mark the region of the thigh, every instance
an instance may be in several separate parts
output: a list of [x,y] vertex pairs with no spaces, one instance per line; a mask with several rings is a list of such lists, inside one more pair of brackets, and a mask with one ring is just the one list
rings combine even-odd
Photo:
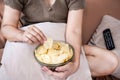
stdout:
[[85,45],[84,48],[88,61],[92,75],[95,76],[101,76],[111,74],[116,68],[118,64],[118,59],[116,55],[111,51],[106,50],[98,47],[94,46]]
[[96,77],[92,79],[94,80],[120,80],[120,79],[117,78],[111,75],[106,75],[108,76]]
[[119,62],[117,68],[111,75],[112,75],[120,79],[120,55],[117,56],[119,57],[118,60]]

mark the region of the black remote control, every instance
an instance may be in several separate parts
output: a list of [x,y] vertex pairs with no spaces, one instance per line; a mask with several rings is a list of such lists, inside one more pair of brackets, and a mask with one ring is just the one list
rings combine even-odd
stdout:
[[108,50],[113,50],[115,47],[114,43],[110,29],[108,29],[110,28],[106,29],[103,31],[103,35],[106,47]]

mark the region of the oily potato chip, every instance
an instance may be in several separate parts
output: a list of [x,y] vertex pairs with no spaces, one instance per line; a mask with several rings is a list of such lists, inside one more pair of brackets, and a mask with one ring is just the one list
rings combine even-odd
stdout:
[[53,40],[51,38],[47,38],[47,42],[46,40],[43,45],[46,49],[48,49],[52,48],[53,44]]
[[44,62],[42,63],[52,64],[56,64],[63,63],[70,59],[73,55],[73,50],[69,45],[69,44],[62,42],[58,41],[54,41],[50,38],[47,39],[47,40],[43,45],[39,46],[35,52],[36,55],[35,55],[39,61]]
[[40,57],[38,59],[43,62],[46,63],[50,63],[51,61],[50,56],[46,54],[44,54],[40,55]]
[[46,54],[47,53],[47,49],[43,46],[39,46],[41,47],[38,47],[37,52],[39,54]]

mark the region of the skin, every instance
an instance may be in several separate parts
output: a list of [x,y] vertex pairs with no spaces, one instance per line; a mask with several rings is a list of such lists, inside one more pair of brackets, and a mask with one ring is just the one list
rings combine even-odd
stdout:
[[[81,9],[79,10],[73,10],[69,11],[68,16],[67,27],[65,37],[67,42],[71,44],[74,47],[75,51],[75,56],[74,60],[66,65],[59,67],[56,68],[56,72],[53,72],[46,67],[42,67],[42,70],[47,73],[47,74],[52,76],[57,80],[64,80],[69,76],[74,73],[78,69],[80,62],[81,44],[82,37],[81,39],[82,31],[82,24],[83,10]],[[25,42],[30,44],[34,44],[39,43],[43,44],[46,39],[46,37],[41,30],[32,25],[24,31],[25,30],[22,30],[18,29],[19,20],[21,12],[15,9],[11,8],[10,7],[5,5],[4,18],[3,17],[2,27],[1,32],[2,30],[3,37],[4,35],[6,39],[10,41],[14,41]],[[84,46],[85,53],[87,57],[90,68],[90,70],[92,74],[92,76],[101,76],[110,74],[117,68],[118,64],[118,59],[115,54],[110,51],[106,50],[93,46],[84,45],[83,48]],[[8,13],[9,11],[9,15]]]
[[[48,74],[54,77],[59,80],[63,80],[67,78],[68,76],[72,74],[78,69],[80,62],[80,54],[81,48],[80,50],[81,46],[81,34],[82,30],[81,32],[82,28],[81,30],[82,26],[82,20],[83,10],[75,10],[77,11],[72,10],[74,11],[69,11],[68,18],[68,20],[66,32],[66,41],[69,43],[74,47],[75,51],[75,57],[73,62],[71,62],[64,66],[58,67],[56,68],[56,72],[53,72],[48,69],[45,67],[42,68],[42,70],[43,70]],[[71,66],[73,67],[70,67]]]
[[[47,73],[47,74],[52,76],[57,80],[63,80],[65,79],[72,74],[78,69],[80,63],[79,58],[80,58],[81,44],[81,34],[82,22],[83,10],[81,9],[79,10],[73,10],[69,11],[68,17],[68,21],[67,26],[65,37],[67,42],[71,44],[75,50],[75,57],[73,61],[69,63],[64,66],[63,66],[56,68],[56,72],[53,72],[46,67],[44,67],[41,69]],[[37,29],[38,28],[32,25],[24,31],[25,30],[22,30],[18,29],[19,20],[21,12],[6,5],[5,4],[4,19],[3,17],[2,27],[1,32],[2,30],[3,35],[7,40],[12,41],[27,42],[25,43],[34,44],[39,43],[43,44],[46,39],[46,37],[42,32],[41,30]],[[75,37],[70,37],[73,36]],[[8,13],[9,11],[9,15]],[[72,69],[71,67],[72,65]]]
[[[26,28],[28,29],[24,31],[19,29],[18,28],[19,20],[21,12],[15,9],[10,8],[9,6],[5,6],[4,15],[2,16],[4,16],[2,24],[2,29],[1,30],[3,34],[3,36],[5,36],[7,40],[12,41],[16,41],[29,43],[30,44],[39,43],[43,44],[43,43],[46,39],[45,35],[43,34],[41,30],[40,30],[36,27],[32,25],[28,28]],[[8,13],[9,11],[9,15]]]
[[84,45],[83,48],[84,46],[84,50],[86,54],[86,55],[90,68],[90,69],[92,76],[96,77],[97,76],[103,76],[112,74],[116,69],[117,68],[119,64],[118,65],[119,62],[118,57],[115,55],[116,54],[111,51],[104,49],[94,46]]

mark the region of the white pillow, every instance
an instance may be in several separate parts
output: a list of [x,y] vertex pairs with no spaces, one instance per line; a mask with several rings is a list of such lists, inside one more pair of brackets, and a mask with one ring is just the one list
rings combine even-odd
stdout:
[[115,46],[115,49],[114,48],[113,51],[115,50],[116,53],[117,50],[117,53],[120,49],[120,20],[117,19],[111,16],[107,15],[105,15],[105,17],[104,15],[100,24],[94,33],[91,39],[90,40],[89,44],[91,44],[91,43],[99,47],[106,49],[105,42],[103,36],[103,31],[108,28],[111,30],[112,35]]
[[[112,36],[115,46],[115,49],[111,50],[111,51],[115,53],[119,58],[120,60],[120,20],[117,19],[111,16],[107,15],[105,15],[105,17],[104,15],[100,24],[94,33],[90,40],[88,44],[90,45],[94,45],[101,48],[107,49],[105,45],[105,43],[103,35],[103,31],[108,28],[110,29]],[[115,76],[119,78],[120,78],[120,67],[118,67],[118,69],[112,74]]]

